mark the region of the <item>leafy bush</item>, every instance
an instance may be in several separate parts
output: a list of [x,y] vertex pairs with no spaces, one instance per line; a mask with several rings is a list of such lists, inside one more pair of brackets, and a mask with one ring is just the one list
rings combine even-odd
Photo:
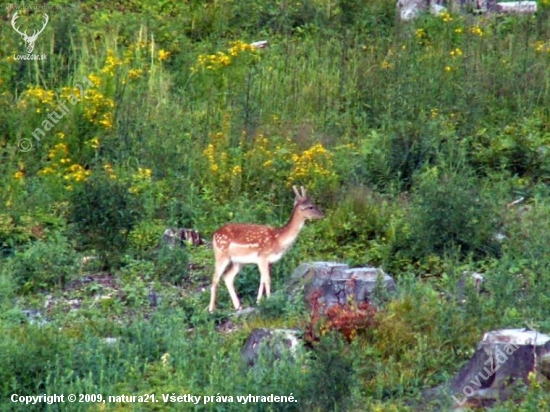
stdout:
[[319,293],[314,293],[310,298],[310,320],[307,326],[305,335],[307,340],[311,342],[319,341],[321,337],[332,331],[336,331],[340,333],[350,342],[358,336],[358,334],[363,334],[371,328],[375,326],[375,315],[378,310],[367,302],[360,303],[350,302],[343,304],[338,303],[333,305],[328,308],[319,299],[323,292],[319,291]]
[[105,267],[116,266],[120,264],[122,253],[126,250],[129,234],[139,220],[141,213],[141,208],[137,198],[129,192],[128,185],[118,180],[109,178],[103,174],[95,175],[75,189],[70,198],[69,220],[73,227],[81,248],[93,248],[98,252]]
[[428,169],[417,177],[417,182],[411,198],[411,216],[410,252],[416,258],[423,256],[437,255],[442,257],[446,252],[459,251],[463,256],[472,253],[479,255],[495,255],[498,251],[498,246],[494,239],[499,223],[498,204],[491,203],[495,199],[489,199],[483,196],[478,183],[471,173],[464,169],[448,170],[436,166]]
[[[314,345],[314,360],[307,375],[308,379],[308,393],[307,403],[312,410],[345,410],[351,403],[351,392],[358,378],[355,368],[352,349],[346,342],[340,334],[335,331],[326,334],[321,338],[320,342]],[[319,388],[331,388],[331,391],[319,391]]]
[[54,287],[63,288],[67,281],[74,277],[77,272],[79,265],[79,261],[78,256],[73,247],[66,237],[60,234],[57,234],[45,240],[36,242],[23,251],[17,251],[14,257],[10,258],[7,266],[19,292],[27,293],[42,290],[48,290]]
[[354,265],[360,265],[364,264],[375,265],[385,264],[396,257],[392,254],[392,247],[397,242],[403,242],[407,236],[405,221],[405,209],[399,200],[397,201],[390,196],[383,196],[379,195],[364,185],[354,185],[342,191],[340,205],[336,210],[329,212],[323,220],[315,224],[313,229],[319,237],[324,239],[323,245],[315,245],[317,253],[336,257],[347,261]]

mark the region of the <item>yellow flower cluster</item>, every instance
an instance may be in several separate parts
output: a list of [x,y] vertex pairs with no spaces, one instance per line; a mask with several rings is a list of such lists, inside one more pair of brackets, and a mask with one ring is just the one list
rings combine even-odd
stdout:
[[92,149],[97,150],[100,146],[100,142],[98,138],[96,137],[93,138],[85,143],[87,145],[91,147]]
[[143,73],[143,69],[132,69],[128,71],[128,76],[132,81],[141,77]]
[[94,88],[88,90],[88,91],[84,98],[84,112],[85,116],[92,124],[104,126],[107,129],[111,129],[113,125],[113,109],[115,105],[113,100],[105,96],[99,91]]
[[476,35],[480,37],[482,37],[484,34],[483,30],[478,26],[474,26],[469,29],[469,31],[470,33]]
[[215,70],[220,68],[224,66],[228,66],[231,62],[231,60],[229,56],[222,52],[218,52],[217,54],[203,55],[199,55],[198,60],[198,65],[191,68],[193,72],[197,72],[201,67],[207,70]]
[[22,180],[23,179],[25,175],[23,171],[22,170],[18,170],[18,171],[14,173],[14,179],[18,180]]
[[279,152],[282,146],[278,145],[273,151],[270,147],[271,145],[269,140],[263,133],[259,133],[254,139],[253,147],[245,154],[245,159],[252,169],[261,167],[261,169],[270,172],[273,170],[275,164],[274,159],[279,158]]
[[36,106],[36,113],[42,113],[43,109],[42,105],[43,106],[49,106],[51,107],[55,105],[55,93],[50,90],[46,90],[39,86],[29,86],[27,90],[23,93],[17,105],[19,109],[26,109],[29,103]]
[[234,177],[236,176],[240,176],[242,173],[242,169],[240,165],[235,165],[237,166],[234,166],[231,172]]
[[269,137],[261,132],[255,135],[253,139],[247,138],[247,134],[243,131],[238,148],[230,144],[229,132],[230,128],[224,128],[225,132],[211,134],[209,141],[203,151],[206,162],[204,173],[203,185],[220,197],[229,196],[240,191],[241,185],[246,184],[247,191],[265,190],[266,185],[271,185],[275,182],[284,182],[289,186],[298,183],[311,187],[329,185],[335,182],[336,175],[333,169],[333,155],[322,144],[318,143],[303,151],[299,149],[298,144],[288,137],[284,138],[279,136]]
[[[49,165],[37,171],[39,176],[47,176],[52,175],[61,178],[69,183],[74,182],[81,182],[86,181],[91,174],[91,170],[89,170],[77,163],[72,163],[72,162],[68,154],[68,148],[66,144],[62,142],[59,142],[52,147],[48,152],[48,157]],[[57,134],[60,140],[63,140],[66,136],[62,133]],[[70,184],[65,187],[69,190],[72,190],[72,186]]]
[[209,70],[217,70],[230,65],[240,54],[248,52],[254,52],[256,49],[250,44],[241,41],[231,42],[229,49],[225,52],[219,52],[215,54],[203,54],[199,55],[197,62],[194,66],[191,67],[191,71],[195,73],[202,69]]
[[143,168],[139,167],[138,170],[138,172],[135,176],[137,180],[150,180],[152,175],[152,170],[148,168]]
[[[243,173],[243,169],[241,165],[242,160],[238,154],[236,148],[231,149],[230,140],[230,116],[226,115],[222,123],[222,131],[215,133],[209,135],[209,142],[203,151],[203,154],[207,161],[208,168],[204,183],[223,195],[239,189],[241,182]],[[242,142],[238,149],[242,149]]]
[[441,19],[442,17],[443,22],[447,23],[452,21],[453,19],[449,12],[444,12],[440,14]]
[[219,169],[219,167],[216,162],[215,155],[215,149],[213,144],[208,144],[206,148],[203,152],[203,153],[206,157],[209,163],[210,167],[210,171],[213,173],[217,173]]
[[537,41],[534,46],[536,52],[541,53],[546,53],[546,52],[550,53],[550,42],[538,41]]
[[333,168],[332,155],[321,143],[317,143],[307,150],[300,154],[292,154],[293,169],[291,172],[287,182],[290,185],[297,181],[302,181],[307,179],[311,179],[327,177],[333,173],[332,168]]
[[104,170],[108,175],[111,180],[116,180],[117,178],[117,176],[111,164],[110,163],[106,163],[103,167]]
[[88,79],[93,83],[95,87],[97,87],[101,86],[101,78],[98,76],[94,74],[90,74],[89,76],[88,74]]
[[451,57],[453,57],[453,58],[461,56],[463,53],[460,48],[456,48],[450,52]]
[[158,57],[159,61],[164,61],[168,59],[171,53],[163,49],[160,49],[158,53]]
[[242,41],[237,41],[230,43],[231,47],[228,50],[229,55],[236,57],[241,53],[244,52],[248,52],[253,51],[256,49],[250,44],[246,43]]
[[132,185],[129,189],[129,193],[137,194],[142,192],[150,185],[152,174],[152,170],[148,168],[143,168],[139,167],[137,173],[132,175]]
[[65,180],[80,182],[87,180],[87,178],[91,175],[91,171],[86,169],[80,165],[78,164],[72,164],[71,166],[67,168],[67,171],[64,177]]
[[122,61],[118,58],[113,50],[109,49],[107,53],[107,58],[104,66],[101,71],[101,73],[106,74],[110,76],[114,76],[116,68],[122,64]]
[[50,90],[46,90],[39,86],[31,86],[23,93],[23,97],[33,99],[44,105],[55,105],[55,96],[54,92]]

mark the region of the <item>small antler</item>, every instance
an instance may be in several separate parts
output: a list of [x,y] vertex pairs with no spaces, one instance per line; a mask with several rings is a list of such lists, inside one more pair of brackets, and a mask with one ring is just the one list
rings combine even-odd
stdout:
[[296,202],[301,201],[307,199],[306,191],[304,187],[302,186],[300,186],[300,191],[299,191],[297,186],[293,186],[293,190],[295,194],[296,198],[295,199]]

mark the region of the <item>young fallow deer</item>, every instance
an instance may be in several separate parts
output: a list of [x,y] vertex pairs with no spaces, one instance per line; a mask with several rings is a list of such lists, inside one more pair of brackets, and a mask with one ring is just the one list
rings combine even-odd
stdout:
[[306,195],[306,190],[302,186],[299,193],[297,186],[293,186],[295,197],[293,212],[289,221],[284,227],[278,228],[263,225],[232,223],[227,224],[214,233],[213,240],[213,247],[215,259],[215,269],[211,291],[211,298],[208,311],[213,312],[215,308],[216,296],[219,280],[223,277],[236,311],[242,307],[234,287],[234,280],[243,264],[256,264],[260,272],[260,284],[257,301],[261,299],[265,291],[266,296],[270,297],[270,270],[269,265],[279,260],[291,246],[297,237],[306,220],[323,218],[323,214]]

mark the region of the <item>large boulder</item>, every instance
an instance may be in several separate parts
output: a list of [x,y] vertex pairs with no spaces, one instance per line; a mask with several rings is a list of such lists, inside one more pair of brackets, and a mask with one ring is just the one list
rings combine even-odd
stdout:
[[347,264],[332,262],[312,262],[303,264],[296,268],[289,282],[289,294],[294,295],[302,291],[307,305],[321,304],[326,310],[335,305],[344,305],[352,302],[356,304],[366,303],[376,304],[376,291],[387,292],[393,292],[395,288],[395,280],[380,268],[370,267],[349,268]]

